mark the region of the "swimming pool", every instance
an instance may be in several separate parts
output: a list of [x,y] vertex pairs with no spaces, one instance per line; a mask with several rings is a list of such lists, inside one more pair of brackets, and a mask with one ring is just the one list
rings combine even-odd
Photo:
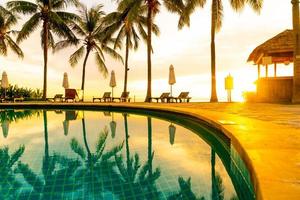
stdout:
[[245,200],[256,199],[247,168],[227,137],[223,134],[214,131],[194,119],[170,114],[163,114],[155,111],[143,112],[135,110],[106,109],[102,111],[74,110],[28,110],[13,109],[0,111],[2,134],[0,138],[0,199],[144,199],[224,199],[232,200],[236,199]]

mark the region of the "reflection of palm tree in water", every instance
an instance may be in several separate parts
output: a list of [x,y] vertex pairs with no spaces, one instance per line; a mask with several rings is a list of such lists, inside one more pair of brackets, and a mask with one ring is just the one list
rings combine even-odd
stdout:
[[216,174],[215,169],[215,152],[212,148],[211,153],[211,171],[212,189],[212,200],[224,200],[224,189],[220,175]]
[[[212,188],[212,200],[224,200],[224,188],[222,179],[220,175],[215,172],[215,164],[216,154],[214,150],[212,148],[211,153],[211,170]],[[234,195],[234,196],[231,197],[230,200],[238,200],[238,197]]]
[[160,171],[157,167],[153,174],[152,170],[153,153],[151,153],[152,146],[151,143],[151,118],[150,123],[148,118],[148,131],[149,129],[148,136],[148,147],[150,151],[150,154],[148,154],[148,160],[145,164],[141,166],[139,158],[139,154],[135,153],[134,157],[130,156],[129,137],[128,128],[127,115],[124,113],[125,140],[126,150],[126,161],[124,162],[122,155],[116,155],[115,158],[117,166],[117,170],[121,177],[120,177],[122,188],[123,194],[120,193],[121,199],[130,199],[131,196],[134,199],[158,199],[158,194],[157,190],[155,186],[155,182],[160,176]]
[[178,180],[178,182],[180,189],[178,192],[168,197],[168,200],[202,200],[206,199],[204,197],[198,198],[196,196],[192,190],[191,185],[191,178],[189,178],[186,180],[185,181],[183,177],[179,177]]
[[39,115],[40,112],[39,111],[29,110],[15,111],[17,110],[3,110],[5,111],[0,111],[0,121],[2,129],[3,135],[6,138],[8,136],[9,128],[9,124],[12,122],[16,122],[21,119],[27,119],[34,115]]
[[32,186],[32,191],[25,191],[20,194],[20,199],[60,199],[64,197],[68,196],[68,194],[74,190],[74,181],[73,176],[74,172],[79,165],[79,163],[77,160],[71,159],[61,155],[57,154],[50,155],[49,152],[48,136],[47,119],[47,111],[43,111],[44,125],[44,134],[45,148],[42,166],[42,171],[43,179],[38,175],[33,172],[27,164],[19,163],[18,166],[18,171],[23,175],[25,180],[28,184]]
[[79,143],[77,139],[73,138],[70,144],[71,148],[81,159],[84,166],[77,169],[76,174],[76,179],[83,188],[84,190],[85,199],[94,198],[98,199],[102,196],[101,192],[105,189],[111,190],[111,182],[110,177],[114,176],[112,170],[114,163],[109,159],[111,158],[121,151],[123,147],[123,143],[105,152],[106,142],[108,134],[108,130],[105,128],[99,135],[96,145],[96,150],[93,154],[91,151],[88,143],[87,138],[85,123],[85,119],[83,117],[82,122],[84,147]]
[[9,153],[9,149],[8,147],[0,148],[0,199],[3,200],[9,199],[8,200],[17,198],[19,189],[21,188],[21,184],[20,182],[16,180],[16,176],[15,172],[16,164],[23,154],[25,149],[25,147],[24,146],[20,146],[14,153],[10,154]]

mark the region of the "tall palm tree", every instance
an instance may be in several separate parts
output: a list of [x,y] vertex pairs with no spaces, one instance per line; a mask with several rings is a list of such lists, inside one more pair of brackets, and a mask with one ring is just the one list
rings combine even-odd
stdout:
[[[211,8],[211,96],[210,101],[213,102],[218,102],[217,92],[216,87],[216,59],[215,40],[215,36],[217,32],[219,32],[222,26],[223,14],[223,1],[221,0],[211,0],[212,3]],[[183,4],[185,8],[183,12],[181,12],[182,18],[183,20],[180,27],[179,28],[183,27],[185,25],[189,25],[190,18],[189,17],[195,10],[195,8],[199,7],[203,7],[206,2],[206,0],[186,0]],[[241,11],[244,7],[247,3],[248,4],[255,10],[253,11],[259,12],[261,9],[263,0],[229,0],[230,4],[232,8],[236,11]]]
[[41,40],[41,44],[43,49],[44,63],[44,69],[43,96],[43,100],[46,100],[47,92],[47,86],[48,52],[48,48],[53,48],[54,44],[54,34],[59,37],[68,38],[72,41],[75,42],[76,37],[68,26],[69,22],[78,18],[75,14],[63,11],[68,5],[78,5],[78,0],[35,0],[35,2],[23,1],[16,0],[7,2],[7,7],[13,12],[22,13],[27,15],[31,15],[31,17],[24,25],[19,33],[17,38],[17,42],[20,42],[28,38],[30,34],[36,30],[42,21]]
[[[113,41],[111,38],[107,39],[107,36],[104,31],[105,27],[103,21],[105,14],[102,10],[103,6],[104,5],[100,4],[89,9],[88,9],[83,5],[79,6],[81,7],[80,11],[81,17],[78,22],[73,24],[73,30],[79,35],[81,44],[79,49],[74,52],[70,57],[69,61],[72,67],[78,64],[80,58],[85,54],[83,65],[81,90],[84,92],[85,81],[86,67],[87,63],[90,53],[95,52],[96,63],[99,71],[106,77],[108,72],[105,62],[105,58],[104,53],[108,54],[114,58],[123,62],[122,57],[112,48],[107,45]],[[59,50],[74,44],[74,42],[70,39],[61,41],[55,45],[55,49]]]
[[[129,0],[119,0],[119,4],[116,12],[112,12],[106,16],[105,20],[108,25],[107,30],[109,34],[117,33],[116,42],[115,40],[114,49],[118,48],[122,49],[122,41],[125,40],[125,48],[126,48],[125,52],[124,87],[123,92],[127,92],[127,85],[129,66],[128,68],[129,52],[131,49],[138,50],[140,37],[145,41],[147,41],[147,34],[145,28],[147,27],[147,23],[146,10],[144,4],[143,6],[143,1]],[[159,35],[159,29],[157,25],[153,24],[152,31],[155,35]]]
[[[150,102],[152,94],[152,63],[151,56],[153,51],[152,44],[152,38],[153,22],[155,17],[160,10],[159,9],[161,4],[160,0],[141,0],[144,1],[147,8],[147,60],[147,92],[145,102]],[[186,19],[183,14],[184,8],[183,0],[161,0],[164,4],[167,9],[171,12],[179,13],[180,17],[179,20],[179,24],[182,24],[185,19]],[[200,1],[202,0],[198,0],[196,1]]]
[[16,25],[17,21],[17,16],[12,13],[8,10],[1,6],[0,7],[0,55],[7,56],[8,48],[8,47],[16,54],[21,58],[25,57],[21,49],[12,38],[11,35],[12,34],[17,32],[13,30],[12,31],[12,26]]

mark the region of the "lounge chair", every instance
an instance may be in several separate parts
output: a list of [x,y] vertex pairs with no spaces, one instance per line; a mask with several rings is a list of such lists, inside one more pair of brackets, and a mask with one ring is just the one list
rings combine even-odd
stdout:
[[48,101],[56,102],[59,101],[57,102],[62,102],[63,100],[63,94],[57,94],[52,98],[47,98]]
[[70,102],[68,101],[75,102],[76,96],[78,99],[78,95],[76,89],[65,89],[65,102]]
[[114,100],[119,100],[119,102],[130,102],[131,98],[129,96],[129,92],[122,92],[121,97],[114,97],[112,98],[112,102],[114,102]]
[[13,100],[14,104],[16,102],[23,102],[24,101],[24,97],[20,96],[15,96],[14,98],[13,96]]
[[156,100],[157,104],[159,101],[159,99],[162,103],[167,102],[168,98],[170,94],[169,92],[165,92],[167,93],[163,93],[159,96],[161,97],[152,97],[151,96],[150,101],[155,100]]
[[103,97],[95,98],[93,98],[93,102],[95,102],[97,100],[101,101],[100,102],[104,101],[102,102],[110,102],[111,100],[111,92],[105,92],[103,95]]
[[181,92],[178,97],[168,97],[168,102],[173,102],[171,101],[175,100],[177,104],[179,101],[179,103],[186,102],[188,103],[190,101],[191,97],[187,96],[189,95],[189,92]]

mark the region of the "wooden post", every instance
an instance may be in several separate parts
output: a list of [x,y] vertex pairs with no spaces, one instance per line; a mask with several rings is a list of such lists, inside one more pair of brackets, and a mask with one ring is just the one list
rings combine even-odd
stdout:
[[274,77],[277,77],[277,63],[274,63]]
[[299,0],[293,0],[291,1],[292,5],[293,24],[294,40],[294,54],[293,58],[294,66],[293,87],[293,95],[292,102],[295,103],[300,103],[300,27],[299,4]]
[[260,77],[260,64],[258,64],[258,80]]
[[266,72],[266,77],[268,77],[268,65],[266,65],[266,70],[265,68]]

